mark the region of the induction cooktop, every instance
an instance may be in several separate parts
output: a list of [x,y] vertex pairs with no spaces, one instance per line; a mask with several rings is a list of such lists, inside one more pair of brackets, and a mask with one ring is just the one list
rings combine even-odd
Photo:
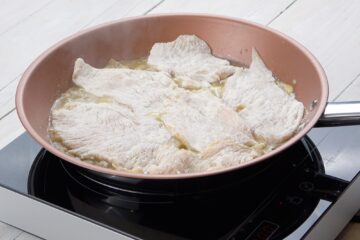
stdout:
[[[67,238],[88,239],[255,239],[333,239],[357,211],[360,206],[360,181],[357,176],[360,169],[360,161],[357,156],[329,158],[330,153],[338,146],[332,146],[336,141],[322,139],[315,134],[310,137],[306,137],[279,155],[261,164],[229,173],[208,177],[171,181],[137,181],[130,185],[117,179],[111,180],[100,179],[83,169],[60,159],[43,149],[28,135],[24,133],[0,151],[0,197],[2,203],[0,207],[0,220],[47,239],[63,239]],[[354,138],[359,138],[360,127],[340,127],[335,130],[321,129],[337,137],[350,135],[343,143],[354,144]]]

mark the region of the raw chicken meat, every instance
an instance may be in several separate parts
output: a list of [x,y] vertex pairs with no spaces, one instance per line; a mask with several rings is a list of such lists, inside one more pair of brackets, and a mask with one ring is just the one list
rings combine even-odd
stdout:
[[161,119],[165,126],[172,135],[177,137],[189,149],[191,149],[197,152],[201,152],[214,143],[228,140],[232,140],[240,144],[254,145],[250,129],[244,124],[244,120],[235,112],[227,106],[219,99],[211,94],[207,91],[203,90],[189,94],[183,94],[169,104],[161,114]]
[[159,70],[167,72],[173,76],[179,86],[189,89],[198,89],[211,86],[210,84],[221,80],[231,75],[235,72],[235,68],[230,65],[229,61],[213,56],[207,43],[194,35],[180,35],[175,41],[166,43],[156,43],[152,48],[148,60],[148,64],[152,65],[159,69]]
[[[231,66],[228,61],[213,56],[209,47],[204,41],[193,35],[182,35],[172,42],[155,44],[152,49],[147,64],[145,58],[126,64],[112,60],[107,68],[101,69],[93,68],[81,59],[76,60],[73,75],[73,81],[77,87],[70,89],[56,101],[51,111],[49,132],[54,145],[68,154],[93,164],[122,171],[150,174],[177,174],[207,171],[240,165],[253,159],[276,147],[295,134],[303,118],[304,110],[302,103],[296,100],[293,94],[283,90],[254,49],[250,69]],[[127,69],[132,65],[136,69]]]
[[73,81],[76,85],[85,89],[85,91],[100,97],[111,97],[120,104],[126,106],[133,111],[139,111],[145,114],[152,111],[158,111],[164,101],[171,98],[176,91],[177,86],[176,85],[167,73],[141,70],[134,70],[123,68],[112,68],[100,69],[94,68],[84,62],[83,59],[76,59],[73,76]]
[[78,99],[74,99],[65,103],[62,107],[52,110],[51,119],[52,126],[50,130],[53,140],[60,142],[66,152],[83,160],[89,160],[98,164],[114,169],[135,172],[154,174],[174,174],[188,171],[193,155],[190,151],[176,148],[172,143],[171,135],[155,120],[138,116],[127,108],[116,103],[106,102],[99,103],[95,102],[86,102]]
[[255,50],[252,51],[252,62],[249,69],[243,69],[239,68],[235,74],[227,79],[224,87],[223,100],[227,105],[238,111],[240,116],[244,119],[246,123],[253,131],[257,140],[264,141],[270,145],[277,146],[293,136],[300,124],[304,113],[304,107],[302,103],[296,100],[293,94],[289,94],[282,89],[276,84],[276,80],[273,76],[271,71],[267,69],[265,65]]

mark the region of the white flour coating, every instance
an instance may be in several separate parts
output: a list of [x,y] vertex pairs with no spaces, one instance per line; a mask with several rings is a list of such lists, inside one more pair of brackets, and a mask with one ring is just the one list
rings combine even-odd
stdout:
[[201,154],[200,159],[196,162],[198,163],[194,166],[195,172],[199,172],[218,169],[239,165],[243,163],[251,160],[260,155],[258,151],[253,148],[247,146],[231,140],[226,140],[224,141],[216,142],[208,146]]
[[172,42],[162,43],[157,43],[152,47],[148,61],[149,64],[154,66],[160,70],[167,72],[176,78],[178,84],[182,87],[189,89],[198,89],[204,87],[209,87],[211,83],[224,79],[234,73],[235,71],[234,67],[230,65],[229,61],[215,57],[211,54],[211,50],[207,43],[194,35],[182,35]]
[[165,126],[171,134],[179,139],[190,149],[201,152],[213,143],[228,140],[232,140],[241,144],[253,144],[251,133],[249,128],[244,124],[244,120],[235,112],[225,105],[221,100],[204,90],[203,90],[189,94],[187,92],[181,95],[174,101],[169,104],[164,110],[161,115],[161,119]]
[[[121,171],[126,171],[150,174],[177,174],[208,171],[238,165],[252,160],[282,143],[295,133],[303,116],[304,109],[303,105],[277,85],[275,79],[255,51],[250,69],[231,66],[228,61],[213,56],[209,47],[205,42],[195,36],[184,35],[178,37],[175,41],[167,43],[155,43],[147,62],[157,68],[158,73],[142,59],[137,67],[135,61],[128,65],[112,60],[110,68],[96,69],[87,64],[81,59],[76,60],[73,75],[73,81],[78,88],[69,89],[54,105],[51,111],[49,132],[55,146],[69,154],[87,162]],[[136,70],[127,68],[133,65]]]
[[150,118],[139,117],[127,108],[114,103],[97,103],[74,100],[66,103],[63,107],[52,110],[52,129],[55,133],[55,138],[61,139],[62,145],[69,149],[68,153],[77,157],[83,160],[104,161],[108,163],[112,168],[136,172],[155,174],[172,174],[180,173],[188,169],[191,162],[192,153],[189,151],[178,149],[171,143],[171,135],[156,121]]
[[78,86],[83,88],[88,92],[100,97],[110,97],[119,103],[127,106],[134,111],[139,111],[146,113],[153,111],[158,111],[165,99],[170,99],[175,92],[176,85],[167,73],[141,70],[134,70],[122,68],[110,68],[100,69],[94,68],[84,62],[83,59],[77,59],[75,63],[73,78],[73,82]]
[[239,113],[245,120],[247,125],[253,130],[258,140],[262,140],[271,145],[276,146],[282,143],[291,137],[297,129],[303,117],[304,112],[304,108],[303,104],[295,99],[294,95],[287,93],[277,85],[271,71],[267,69],[265,65],[255,50],[252,51],[252,62],[249,69],[243,69],[239,68],[235,74],[227,79],[224,88],[223,97],[223,101],[235,110],[239,108],[243,108]]

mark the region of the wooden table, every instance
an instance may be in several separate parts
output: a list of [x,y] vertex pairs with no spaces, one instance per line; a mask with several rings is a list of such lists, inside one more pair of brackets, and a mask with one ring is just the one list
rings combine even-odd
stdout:
[[[347,100],[360,100],[360,0],[354,0],[243,0],[199,0],[195,1],[177,0],[105,0],[101,1],[91,0],[0,0],[0,149],[21,134],[24,130],[17,117],[15,110],[14,96],[19,79],[26,67],[40,54],[46,49],[61,39],[82,29],[105,22],[129,16],[166,12],[199,12],[226,15],[246,19],[272,27],[294,38],[304,45],[319,59],[327,74],[330,84],[330,101]],[[0,222],[0,239],[37,239],[39,238]],[[360,227],[356,224],[350,224],[339,239],[360,239]],[[318,144],[331,136],[331,130],[320,135],[315,132],[310,133],[316,135]],[[340,157],[345,148],[340,148],[329,157]],[[351,153],[360,155],[360,149],[354,146]]]

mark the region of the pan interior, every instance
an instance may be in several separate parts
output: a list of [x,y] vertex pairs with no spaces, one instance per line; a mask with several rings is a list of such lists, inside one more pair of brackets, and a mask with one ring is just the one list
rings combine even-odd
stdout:
[[[41,55],[27,70],[23,76],[17,91],[17,110],[21,121],[30,134],[47,149],[58,156],[75,164],[97,171],[109,174],[120,175],[138,178],[183,178],[206,175],[210,175],[250,165],[274,155],[300,139],[315,123],[323,111],[327,97],[327,83],[322,68],[309,52],[293,40],[267,28],[239,20],[215,16],[195,15],[155,15],[143,17],[131,18],[93,28],[77,34],[62,41]],[[251,58],[251,48],[255,47],[268,67],[280,79],[286,83],[293,85],[297,99],[303,103],[307,111],[304,129],[286,143],[270,153],[243,165],[219,171],[195,174],[173,175],[155,175],[151,176],[118,172],[84,163],[66,155],[53,147],[49,141],[47,130],[50,110],[53,103],[62,93],[72,86],[72,74],[75,59],[80,57],[93,66],[100,68],[104,67],[109,59],[126,60],[134,59],[146,56],[154,43],[171,41],[181,34],[194,34],[207,42],[212,49],[214,55],[231,60],[242,65],[249,65]]]

